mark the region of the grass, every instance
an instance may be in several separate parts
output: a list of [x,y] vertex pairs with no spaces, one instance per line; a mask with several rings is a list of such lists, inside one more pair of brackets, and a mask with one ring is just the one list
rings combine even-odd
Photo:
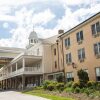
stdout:
[[71,98],[70,98],[57,96],[49,94],[47,94],[44,92],[42,91],[44,90],[32,90],[30,91],[25,92],[23,93],[28,94],[38,96],[52,100],[75,100]]

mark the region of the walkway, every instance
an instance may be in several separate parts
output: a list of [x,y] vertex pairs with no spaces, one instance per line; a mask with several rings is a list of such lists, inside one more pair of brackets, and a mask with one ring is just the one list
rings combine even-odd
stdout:
[[2,92],[0,90],[0,100],[49,100],[41,97],[33,96],[25,94],[20,93],[18,92],[12,91],[8,91],[4,92],[6,91]]

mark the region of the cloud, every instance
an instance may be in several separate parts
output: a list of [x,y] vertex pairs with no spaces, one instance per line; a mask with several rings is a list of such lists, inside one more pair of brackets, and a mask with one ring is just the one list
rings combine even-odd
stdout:
[[[27,45],[28,41],[28,37],[30,33],[33,29],[33,24],[35,30],[38,34],[39,37],[46,38],[51,36],[56,35],[59,29],[63,29],[66,31],[70,29],[81,22],[88,18],[92,15],[100,11],[100,5],[99,0],[92,1],[90,0],[55,0],[48,1],[50,0],[11,0],[9,3],[8,0],[0,0],[0,8],[3,8],[1,9],[0,10],[0,21],[4,21],[3,26],[5,28],[9,28],[10,24],[8,26],[8,22],[13,22],[16,26],[17,27],[13,28],[8,32],[12,34],[12,35],[10,38],[6,39],[0,39],[0,46],[20,47],[24,47]],[[37,3],[37,7],[38,7],[38,3],[41,4],[43,4],[40,2],[46,2],[44,3],[49,5],[53,4],[56,8],[56,4],[61,4],[64,10],[64,14],[59,18],[57,16],[53,11],[54,8],[47,7],[44,11],[44,9],[40,9],[40,11],[36,12],[35,10],[37,9],[34,6],[35,3]],[[43,27],[46,25],[49,27],[49,24],[47,24],[51,22],[53,23],[56,22],[56,24],[52,29]],[[79,8],[74,10],[75,9],[71,6],[79,6]],[[30,3],[31,5],[33,4],[30,9]],[[55,12],[59,12],[61,11],[57,11]]]
[[[24,47],[26,46],[28,41],[28,37],[30,33],[33,29],[33,25],[35,24],[38,25],[42,24],[40,25],[44,25],[46,24],[54,18],[55,16],[51,11],[50,9],[47,9],[43,11],[38,13],[34,13],[34,10],[29,9],[31,10],[29,10],[25,7],[23,7],[23,8],[17,11],[16,11],[14,16],[10,16],[9,15],[8,20],[7,19],[7,17],[1,17],[4,18],[0,20],[7,21],[9,21],[14,23],[18,26],[15,28],[10,30],[10,32],[12,35],[12,37],[8,39],[1,39],[0,42],[1,46],[7,46],[20,47]],[[7,24],[6,22],[3,24],[4,28],[7,28]],[[42,33],[40,32],[39,32],[40,34]]]
[[42,24],[40,25],[46,24],[54,18],[55,18],[55,15],[49,10],[51,9],[48,9],[43,12],[41,12],[39,13],[34,15],[32,21],[34,24]]
[[9,27],[9,25],[6,21],[4,24],[3,22],[3,26],[5,29]]

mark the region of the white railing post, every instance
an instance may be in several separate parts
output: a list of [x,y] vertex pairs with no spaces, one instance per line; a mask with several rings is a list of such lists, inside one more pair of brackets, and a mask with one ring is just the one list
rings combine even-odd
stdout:
[[17,70],[17,62],[16,64],[16,72]]
[[25,71],[25,57],[24,59],[23,57],[22,62],[23,71]]

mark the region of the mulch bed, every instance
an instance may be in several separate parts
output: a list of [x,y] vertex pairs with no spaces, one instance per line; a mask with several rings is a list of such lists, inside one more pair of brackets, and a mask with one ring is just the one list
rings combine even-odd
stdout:
[[44,93],[47,93],[53,95],[65,97],[69,97],[74,99],[77,100],[100,100],[100,97],[94,97],[85,95],[87,94],[79,93],[68,93],[64,92],[60,93],[56,91],[44,91]]

